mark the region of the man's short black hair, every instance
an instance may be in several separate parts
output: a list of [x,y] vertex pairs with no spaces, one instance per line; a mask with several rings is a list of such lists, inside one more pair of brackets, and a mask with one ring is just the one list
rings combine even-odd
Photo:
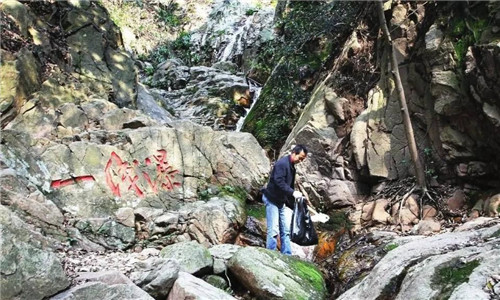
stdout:
[[303,145],[297,144],[299,145],[295,145],[292,150],[292,153],[296,154],[300,154],[300,152],[304,151],[304,152],[307,156],[308,152],[307,148]]

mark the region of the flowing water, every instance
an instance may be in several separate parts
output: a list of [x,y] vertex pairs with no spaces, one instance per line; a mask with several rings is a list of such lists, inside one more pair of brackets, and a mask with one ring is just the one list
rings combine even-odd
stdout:
[[244,110],[246,110],[245,116],[241,117],[237,122],[235,131],[239,132],[241,129],[244,123],[246,117],[254,106],[258,99],[259,98],[262,87],[256,82],[250,79],[247,79],[248,82],[250,87],[251,92],[253,92],[252,102],[250,108]]

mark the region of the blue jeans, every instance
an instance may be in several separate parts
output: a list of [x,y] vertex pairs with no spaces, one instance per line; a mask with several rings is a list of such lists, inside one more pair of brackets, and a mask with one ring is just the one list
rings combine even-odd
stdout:
[[290,228],[292,216],[293,211],[285,205],[281,208],[279,208],[273,203],[269,201],[265,195],[263,195],[262,199],[266,207],[267,234],[266,247],[268,249],[275,250],[277,247],[277,238],[279,232],[281,244],[280,252],[286,255],[291,255],[290,232]]

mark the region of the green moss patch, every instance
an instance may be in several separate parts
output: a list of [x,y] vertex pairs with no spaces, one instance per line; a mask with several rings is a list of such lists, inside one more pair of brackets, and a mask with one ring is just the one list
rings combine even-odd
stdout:
[[256,204],[257,205],[248,205],[247,208],[247,215],[255,218],[260,220],[265,219],[266,215],[266,210],[264,205],[260,205]]
[[309,282],[313,288],[317,291],[324,291],[325,289],[324,281],[322,275],[316,267],[312,264],[304,261],[298,260],[294,260],[292,264],[291,263],[291,268],[303,279]]
[[384,249],[387,253],[388,252],[397,248],[399,245],[394,243],[390,243],[386,245],[385,245]]
[[433,288],[440,288],[440,293],[435,299],[448,299],[451,294],[456,287],[465,282],[468,281],[470,275],[477,266],[479,266],[480,262],[479,260],[474,260],[465,263],[457,258],[438,267],[432,279],[431,280]]

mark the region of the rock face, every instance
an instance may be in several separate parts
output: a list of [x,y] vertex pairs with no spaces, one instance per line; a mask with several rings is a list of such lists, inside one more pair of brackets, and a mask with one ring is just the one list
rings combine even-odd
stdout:
[[[489,26],[481,26],[475,36],[459,24],[466,24],[471,19],[484,17],[482,9],[489,10],[485,6],[474,8],[472,12],[463,18],[456,16],[447,24],[440,24],[438,16],[428,12],[427,7],[419,4],[412,8],[406,4],[396,4],[392,8],[391,28],[398,62],[406,62],[399,67],[407,101],[413,122],[413,127],[427,174],[431,176],[441,175],[458,177],[462,180],[476,182],[487,187],[498,187],[498,179],[496,175],[499,163],[496,154],[500,148],[497,140],[488,137],[499,135],[499,105],[490,101],[498,95],[498,77],[492,70],[497,67],[499,57],[498,34],[498,16],[493,19]],[[414,173],[409,159],[393,79],[387,72],[387,63],[382,60],[382,70],[380,79],[377,85],[368,95],[368,107],[356,120],[351,135],[351,141],[357,166],[361,170],[367,171],[370,175],[388,179],[401,178]],[[429,22],[429,25],[422,34],[417,31],[418,22]],[[454,10],[461,11],[461,6],[449,5],[446,11]],[[413,10],[419,16],[414,20],[407,17]],[[419,47],[421,40],[425,47]]]
[[[151,207],[165,210],[198,210],[190,218],[199,220],[192,227],[194,236],[198,236],[203,243],[208,236],[208,242],[214,243],[232,239],[239,226],[244,223],[242,204],[221,199],[207,204],[186,206],[184,202],[192,202],[210,183],[227,186],[238,186],[251,193],[260,187],[269,169],[269,161],[251,134],[215,132],[208,128],[181,121],[172,123],[169,127],[143,127],[147,124],[154,125],[154,121],[135,111],[115,108],[108,112],[109,118],[100,127],[122,128],[118,131],[91,130],[77,136],[69,137],[50,123],[46,124],[47,131],[33,133],[40,138],[50,137],[50,132],[57,133],[60,139],[45,144],[37,142],[33,145],[31,137],[21,131],[29,131],[27,118],[33,117],[38,123],[47,119],[34,110],[16,119],[3,134],[4,146],[2,150],[4,162],[41,191],[49,192],[49,199],[59,207],[73,216],[78,228],[91,234],[111,230],[115,233],[106,236],[118,238],[120,242],[105,242],[109,247],[126,248],[134,240],[134,229],[102,218],[113,215],[121,208]],[[98,108],[103,102],[95,101],[86,104],[83,108],[72,107],[73,112],[89,111],[81,122],[92,124],[92,107]],[[235,231],[215,231],[204,234],[205,223],[218,219],[216,228],[229,224]],[[204,216],[210,205],[212,213],[220,210],[221,216],[214,219]],[[129,118],[137,120],[142,128],[122,130],[132,123]],[[229,205],[218,207],[216,203],[225,202]],[[74,121],[75,117],[67,119]]]
[[[480,223],[490,227],[473,230],[452,232],[424,238],[408,241],[392,250],[380,260],[370,273],[355,286],[340,296],[338,299],[373,299],[390,295],[396,299],[425,299],[447,297],[454,299],[469,299],[472,294],[481,299],[489,299],[489,293],[486,283],[497,273],[500,260],[500,254],[498,247],[500,240],[498,233],[500,229],[498,222],[492,224]],[[398,246],[398,238],[393,243]],[[459,271],[462,275],[458,276]]]
[[[26,174],[34,183],[45,191],[52,193],[52,198],[62,208],[80,217],[104,217],[110,215],[120,207],[150,206],[159,208],[176,209],[181,201],[193,200],[208,182],[244,187],[250,192],[259,188],[268,171],[268,159],[250,134],[215,132],[207,128],[194,125],[188,122],[179,122],[171,125],[175,128],[149,127],[113,132],[98,131],[85,133],[68,143],[54,143],[32,148],[29,153],[22,149],[28,149],[26,144],[16,145],[16,140],[22,135],[17,131],[4,131],[4,141],[10,140],[2,149],[6,160],[6,164]],[[85,195],[85,200],[81,202],[80,195]],[[29,171],[24,166],[32,165]],[[37,161],[33,155],[40,155]],[[22,138],[27,142],[29,137]]]
[[2,272],[2,276],[0,282],[2,293],[2,298],[7,299],[41,299],[52,295],[68,287],[70,283],[65,273],[59,260],[49,247],[54,245],[54,241],[44,237],[33,229],[14,214],[7,208],[2,205],[0,208],[0,230],[2,237],[0,261]]
[[288,154],[293,145],[300,144],[306,145],[310,153],[305,161],[296,166],[297,172],[297,181],[301,183],[313,203],[317,207],[321,202],[326,210],[335,209],[352,206],[357,203],[358,195],[365,193],[363,185],[353,181],[352,172],[342,154],[337,150],[343,138],[336,135],[335,125],[344,121],[347,113],[344,113],[343,105],[347,100],[337,96],[328,85],[329,77],[317,87],[310,101],[306,106],[300,118],[285,142],[280,155]]
[[[39,100],[58,105],[65,102],[75,102],[83,96],[96,95],[101,98],[109,99],[121,107],[125,106],[134,107],[136,95],[136,74],[133,61],[120,47],[122,45],[118,29],[108,17],[106,10],[95,2],[88,2],[81,5],[74,5],[70,2],[61,2],[54,4],[21,3],[16,1],[2,2],[2,9],[20,30],[28,42],[34,44],[37,48],[35,57],[28,49],[22,47],[23,43],[18,43],[11,35],[5,42],[12,46],[3,52],[2,59],[2,90],[9,91],[2,99],[2,112],[11,117],[16,115],[20,108],[33,92],[43,89],[42,81],[54,88],[50,94],[40,93]],[[57,65],[50,75],[44,74],[43,78],[41,72],[48,60]],[[76,80],[64,87],[61,80],[64,71]],[[65,11],[61,20],[56,21],[50,15],[58,11]],[[46,22],[57,30],[51,31],[40,25]]]
[[237,251],[231,258],[228,263],[229,269],[238,279],[243,285],[260,298],[271,299],[325,299],[326,288],[321,274],[315,266],[304,261],[287,256],[282,255],[275,251],[261,248],[250,247],[246,247]]
[[162,106],[175,113],[175,117],[192,121],[199,124],[209,126],[216,130],[226,129],[235,130],[238,119],[245,115],[245,108],[249,108],[253,100],[254,91],[242,74],[237,74],[213,67],[198,66],[194,67],[187,67],[179,59],[170,59],[159,65],[152,79],[152,86],[162,89],[153,90],[153,94],[160,100]]

